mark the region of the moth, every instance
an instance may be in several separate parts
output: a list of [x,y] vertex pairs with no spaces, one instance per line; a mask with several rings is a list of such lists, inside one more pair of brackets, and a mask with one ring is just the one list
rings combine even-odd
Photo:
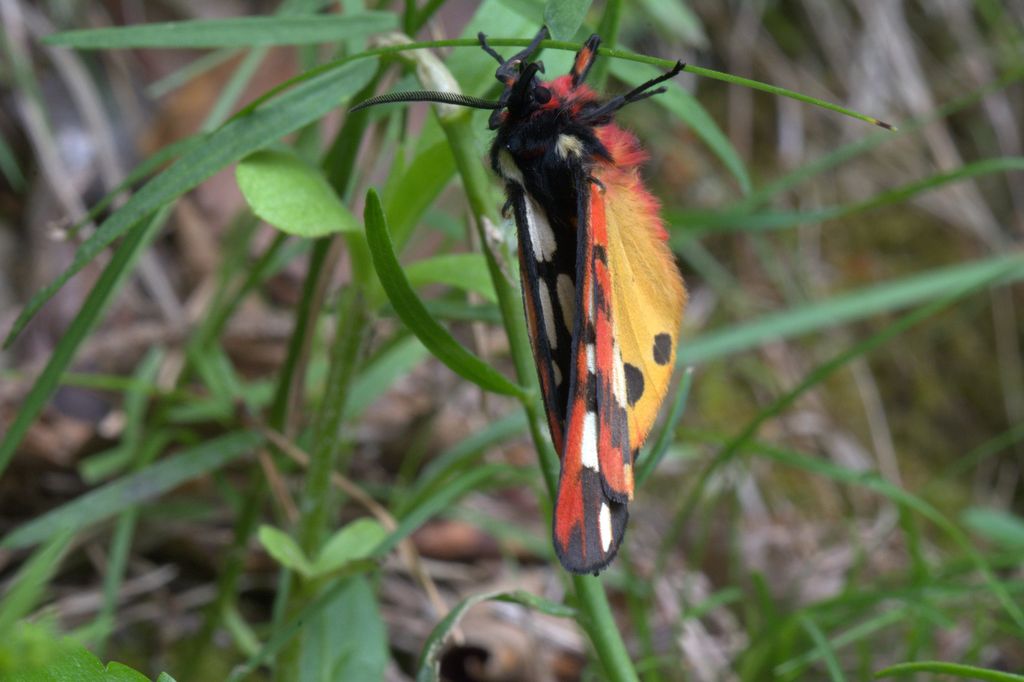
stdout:
[[495,76],[504,89],[496,102],[451,93],[428,91],[389,94],[371,98],[352,109],[399,101],[432,101],[493,110],[488,126],[497,132],[490,150],[490,164],[504,183],[507,196],[504,212],[512,214],[517,228],[521,284],[524,307],[550,433],[561,462],[553,525],[554,548],[563,568],[575,573],[597,573],[611,562],[622,542],[634,489],[634,461],[654,423],[671,381],[687,294],[668,244],[657,201],[644,186],[639,170],[648,157],[634,136],[613,123],[616,112],[627,105],[666,90],[658,85],[683,71],[682,64],[618,97],[602,98],[584,83],[597,55],[600,38],[593,34],[576,54],[570,73],[542,82],[543,63],[529,59],[548,35],[543,27],[527,48],[506,60],[491,47],[482,33],[478,35],[482,49],[500,63]]

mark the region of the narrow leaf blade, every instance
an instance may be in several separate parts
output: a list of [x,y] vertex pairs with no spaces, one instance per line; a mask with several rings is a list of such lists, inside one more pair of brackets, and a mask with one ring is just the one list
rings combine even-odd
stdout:
[[124,510],[153,499],[185,482],[220,468],[256,448],[262,441],[262,436],[252,432],[236,432],[203,443],[152,465],[134,474],[123,477],[88,493],[19,527],[0,541],[0,548],[22,548],[44,541],[65,530],[76,530],[109,518]]
[[524,396],[524,390],[509,380],[458,343],[450,334],[433,319],[410,285],[396,257],[381,204],[376,192],[371,189],[367,195],[365,217],[367,239],[375,269],[387,295],[398,316],[435,356],[455,372],[485,389],[498,393],[520,397]]
[[398,23],[394,13],[379,10],[340,15],[243,17],[175,22],[152,23],[129,26],[69,31],[53,34],[43,39],[45,44],[82,49],[175,48],[262,47],[278,45],[303,45],[330,43],[394,29]]

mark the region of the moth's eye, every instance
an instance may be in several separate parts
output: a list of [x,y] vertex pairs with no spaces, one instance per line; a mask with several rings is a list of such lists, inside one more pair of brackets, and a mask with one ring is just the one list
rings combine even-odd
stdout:
[[542,87],[537,87],[534,91],[534,98],[538,103],[544,104],[550,101],[551,97],[551,92],[549,89]]

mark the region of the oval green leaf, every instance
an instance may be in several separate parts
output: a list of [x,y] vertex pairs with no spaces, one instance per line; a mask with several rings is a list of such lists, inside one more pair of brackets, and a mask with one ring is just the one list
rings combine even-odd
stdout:
[[268,553],[281,565],[306,577],[313,575],[313,569],[311,563],[297,543],[292,537],[280,529],[267,525],[261,525],[258,531],[258,539]]
[[363,518],[346,525],[338,531],[325,543],[313,565],[313,573],[317,576],[332,572],[352,561],[371,556],[376,548],[388,534],[386,530],[378,521],[368,518]]
[[289,150],[263,150],[250,155],[241,161],[236,167],[236,181],[244,197],[256,215],[282,232],[299,237],[315,238],[338,232],[358,231],[358,223],[332,189],[323,173]]

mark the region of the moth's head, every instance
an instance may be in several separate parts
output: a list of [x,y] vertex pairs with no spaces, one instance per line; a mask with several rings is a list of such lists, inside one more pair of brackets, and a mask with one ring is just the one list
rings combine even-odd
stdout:
[[505,88],[496,102],[465,95],[456,92],[424,91],[389,93],[369,98],[351,108],[349,112],[355,112],[375,105],[402,102],[427,101],[453,105],[492,110],[488,126],[493,130],[508,122],[520,121],[530,117],[535,111],[551,101],[553,92],[538,79],[537,74],[545,71],[541,61],[529,61],[530,57],[548,35],[547,27],[542,27],[530,44],[523,50],[507,60],[489,46],[483,33],[478,34],[481,47],[500,63],[495,75]]
[[499,66],[495,73],[496,79],[503,84],[504,89],[489,120],[489,128],[494,129],[509,121],[520,121],[526,119],[539,108],[550,102],[552,95],[551,91],[541,83],[536,74],[545,72],[541,61],[530,61],[529,57],[536,51],[541,41],[548,37],[547,27],[542,27],[536,36],[526,48],[512,57],[506,60],[488,45],[483,32],[478,35],[482,48],[499,62]]

